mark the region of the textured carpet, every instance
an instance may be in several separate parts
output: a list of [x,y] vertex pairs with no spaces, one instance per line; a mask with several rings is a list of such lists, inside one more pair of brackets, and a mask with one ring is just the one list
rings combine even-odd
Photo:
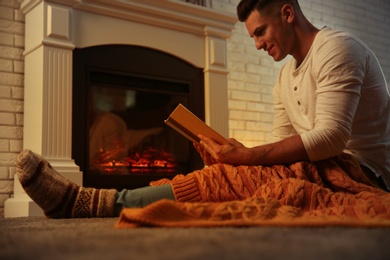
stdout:
[[232,227],[218,228],[153,228],[119,229],[114,228],[117,218],[101,219],[49,219],[42,217],[0,219],[0,259],[4,260],[29,259],[81,259],[85,260],[92,259],[181,259],[284,259],[330,259],[334,260],[343,259],[390,259],[390,228],[384,228],[307,227],[303,228],[273,227],[256,227],[236,228]]

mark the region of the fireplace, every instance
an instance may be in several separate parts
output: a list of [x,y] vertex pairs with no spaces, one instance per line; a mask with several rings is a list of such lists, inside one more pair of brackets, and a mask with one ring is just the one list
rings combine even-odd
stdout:
[[[228,137],[227,82],[227,41],[237,20],[235,15],[175,0],[131,0],[127,1],[119,0],[21,0],[21,11],[25,16],[25,27],[24,78],[24,117],[23,146],[43,155],[60,174],[78,184],[83,185],[83,174],[85,163],[78,157],[76,149],[82,142],[82,137],[74,136],[73,115],[78,113],[73,108],[73,77],[73,51],[107,45],[138,46],[174,56],[203,72],[203,107],[191,99],[188,104],[190,108],[200,115],[208,124],[223,135]],[[23,190],[18,180],[14,180],[14,196],[5,203],[5,217],[42,215],[42,211],[32,201]],[[106,69],[101,72],[111,75],[133,76],[139,80],[162,80],[159,82],[182,83],[183,81],[164,77],[160,75],[149,77],[127,71]],[[82,102],[86,103],[87,93],[84,93]],[[110,54],[106,52],[104,58],[109,58]],[[86,153],[85,147],[79,152]],[[87,135],[85,128],[82,134]],[[74,138],[80,141],[76,144]]]
[[163,178],[171,178],[177,174],[184,174],[203,167],[201,159],[188,140],[166,125],[164,121],[179,103],[183,104],[204,120],[204,81],[203,70],[195,67],[188,63],[172,55],[156,50],[139,46],[125,45],[103,45],[73,50],[73,106],[72,155],[83,173],[83,183],[87,186],[102,188],[114,188],[118,189],[142,187],[148,185],[150,181]]

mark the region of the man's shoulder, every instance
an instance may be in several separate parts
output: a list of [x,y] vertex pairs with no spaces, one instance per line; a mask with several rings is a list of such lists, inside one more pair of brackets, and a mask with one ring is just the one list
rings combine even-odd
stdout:
[[365,46],[365,45],[357,36],[352,33],[347,31],[339,30],[328,27],[324,27],[319,31],[318,36],[316,40],[318,45],[328,45],[332,47],[333,48],[339,45],[340,46],[347,46],[351,44],[356,44]]
[[355,57],[357,53],[364,56],[369,52],[369,47],[355,35],[349,32],[334,29],[326,27],[319,32],[314,45],[313,55],[317,58],[331,59],[337,56],[348,56]]
[[325,27],[319,31],[317,39],[319,43],[325,44],[330,42],[328,41],[335,42],[342,42],[347,38],[355,38],[353,37],[355,36],[348,32],[340,30],[329,28],[331,27]]

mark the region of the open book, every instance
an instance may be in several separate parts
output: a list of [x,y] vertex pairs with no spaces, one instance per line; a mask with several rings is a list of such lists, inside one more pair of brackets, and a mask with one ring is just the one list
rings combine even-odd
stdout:
[[192,142],[199,143],[200,139],[198,137],[199,134],[208,137],[212,139],[216,142],[220,144],[227,144],[227,139],[225,138],[205,123],[180,103],[171,114],[165,121],[165,123],[184,136]]

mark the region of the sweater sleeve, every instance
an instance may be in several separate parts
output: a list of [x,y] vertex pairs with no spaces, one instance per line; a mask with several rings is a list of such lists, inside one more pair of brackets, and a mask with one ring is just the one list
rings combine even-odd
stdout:
[[361,90],[365,73],[366,61],[366,54],[365,50],[355,39],[348,37],[338,37],[333,40],[326,42],[318,49],[313,58],[316,62],[312,69],[313,76],[316,80],[316,101],[314,127],[312,130],[302,133],[301,137],[310,160],[315,161],[325,159],[341,153],[344,149],[351,135],[353,121],[359,102]]

